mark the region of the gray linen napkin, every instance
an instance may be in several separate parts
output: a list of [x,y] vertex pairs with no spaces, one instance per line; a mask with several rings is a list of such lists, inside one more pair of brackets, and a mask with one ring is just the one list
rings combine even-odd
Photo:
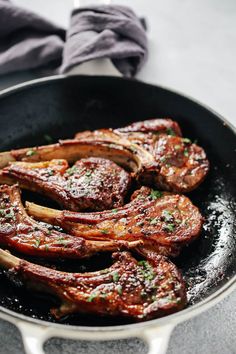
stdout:
[[143,23],[130,8],[124,6],[112,5],[100,5],[74,10],[72,14],[70,27],[67,33],[67,38],[64,50],[63,60],[63,64],[61,68],[61,72],[66,72],[74,66],[86,61],[99,58],[110,58],[119,71],[126,76],[134,76],[140,69],[146,58],[147,52],[147,39]]
[[60,65],[64,46],[65,31],[41,17],[25,9],[21,8],[6,0],[0,0],[0,74],[5,74],[11,72],[35,68],[43,66],[51,62],[56,62]]
[[55,64],[53,73],[58,65],[62,64],[59,70],[61,73],[65,73],[75,66],[92,59],[103,58],[110,58],[119,71],[124,75],[129,76],[135,75],[145,61],[147,53],[147,40],[145,30],[142,23],[131,9],[127,7],[115,5],[111,6],[107,5],[93,6],[72,11],[71,23],[67,33],[65,43],[65,31],[41,17],[25,9],[19,7],[7,0],[0,0],[0,74],[5,74],[10,72],[42,67],[51,63]]

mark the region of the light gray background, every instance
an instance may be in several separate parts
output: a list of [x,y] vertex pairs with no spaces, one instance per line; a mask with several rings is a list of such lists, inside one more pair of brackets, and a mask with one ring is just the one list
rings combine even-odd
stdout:
[[[150,52],[148,61],[142,71],[138,76],[141,80],[174,88],[201,101],[214,109],[236,125],[236,0],[120,0],[115,3],[130,5],[141,16],[146,18],[148,25],[149,48]],[[178,326],[174,331],[171,338],[168,354],[229,354],[236,353],[236,291],[225,300],[210,310],[197,317]],[[46,352],[52,354],[66,353],[97,354],[118,354],[133,353],[142,354],[146,353],[146,348],[142,342],[136,340],[101,343],[78,342],[59,340],[52,340],[47,343]],[[57,23],[67,27],[69,20],[69,16],[73,0],[14,0],[18,4],[34,10]],[[14,327],[0,320],[0,354],[22,354],[22,346],[19,334]],[[9,74],[0,78],[0,89],[37,77],[36,73]]]

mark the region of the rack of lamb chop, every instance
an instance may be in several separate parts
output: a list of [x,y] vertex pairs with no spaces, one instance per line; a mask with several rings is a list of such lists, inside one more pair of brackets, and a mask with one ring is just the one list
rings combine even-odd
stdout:
[[58,231],[53,229],[52,225],[39,223],[30,217],[26,212],[21,202],[19,186],[10,186],[2,185],[0,188],[0,246],[9,248],[15,251],[34,256],[49,258],[87,258],[99,252],[112,251],[116,251],[122,249],[128,249],[140,245],[141,241],[130,242],[125,240],[109,240],[105,241],[93,240],[89,240],[79,237],[75,237]]
[[183,193],[191,191],[197,187],[205,178],[209,169],[209,163],[203,149],[186,138],[182,138],[180,129],[177,123],[169,119],[155,119],[147,121],[135,123],[124,128],[116,129],[103,129],[92,131],[87,131],[76,134],[75,139],[65,140],[60,140],[59,143],[44,146],[14,150],[6,152],[0,153],[0,168],[7,166],[9,162],[20,161],[30,162],[49,161],[53,159],[65,159],[70,163],[74,163],[79,159],[91,156],[96,157],[100,157],[111,160],[127,169],[138,182],[142,184],[174,192]]
[[149,250],[164,255],[177,256],[184,245],[188,244],[198,237],[202,228],[203,219],[197,207],[193,205],[187,197],[182,195],[165,192],[156,191],[147,187],[143,187],[132,195],[131,201],[122,207],[108,211],[85,213],[57,210],[37,205],[33,203],[26,202],[27,213],[37,219],[51,224],[58,225],[71,234],[89,240],[98,240],[102,241],[115,240],[119,240],[134,241],[141,240],[143,244],[135,249],[144,254]]
[[[174,257],[178,256],[182,248],[197,238],[200,234],[203,223],[203,218],[198,208],[182,193],[189,192],[197,188],[207,175],[209,168],[209,162],[203,148],[183,137],[178,122],[165,118],[137,122],[122,128],[78,132],[73,139],[63,140],[53,144],[13,150],[0,153],[0,187],[0,245],[20,254],[49,258],[85,258],[104,251],[117,252],[113,254],[113,264],[105,269],[89,273],[70,273],[48,268],[21,259],[0,248],[0,266],[6,269],[11,279],[20,280],[24,286],[42,292],[53,294],[61,300],[61,306],[50,310],[56,319],[75,313],[86,313],[111,316],[123,316],[137,320],[145,320],[170,314],[182,309],[187,303],[185,284],[177,268],[166,256]],[[53,209],[30,202],[26,202],[26,209],[22,206],[20,188],[26,189],[46,195],[58,203],[64,210]],[[147,259],[139,261],[125,250],[129,249]],[[131,192],[131,188],[138,188],[127,202]]]
[[0,249],[0,266],[7,269],[13,280],[17,276],[17,283],[20,279],[23,284],[32,289],[43,292],[47,292],[56,296],[62,301],[60,307],[51,309],[51,313],[58,319],[69,314],[78,313],[88,313],[111,316],[123,316],[139,320],[145,320],[162,316],[167,315],[180,310],[186,305],[186,292],[183,280],[175,265],[164,257],[153,255],[149,255],[147,260],[139,262],[126,252],[113,254],[113,258],[116,262],[108,268],[99,271],[88,273],[68,273],[48,268],[22,260]]
[[78,161],[70,168],[66,160],[58,160],[54,159],[50,161],[32,163],[22,162],[11,163],[9,167],[5,167],[0,173],[0,183],[13,184],[18,182],[21,188],[27,189],[45,194],[58,202],[61,206],[71,210],[77,211],[92,210],[96,211],[110,209],[124,205],[124,199],[129,189],[131,180],[130,175],[122,168],[113,162],[107,159],[90,157],[82,159]]

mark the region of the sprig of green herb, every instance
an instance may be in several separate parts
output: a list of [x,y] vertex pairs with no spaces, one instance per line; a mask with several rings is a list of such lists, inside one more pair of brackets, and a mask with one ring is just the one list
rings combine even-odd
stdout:
[[119,295],[122,295],[123,291],[122,286],[119,284],[116,288]]
[[112,275],[113,279],[113,282],[118,282],[118,281],[120,277],[118,272],[116,270]]
[[166,132],[167,132],[168,135],[175,136],[176,135],[173,129],[171,128],[167,128]]
[[110,232],[106,229],[102,229],[99,231],[103,234],[108,234]]
[[155,190],[152,189],[150,195],[153,200],[157,199],[161,197],[162,197],[163,193],[161,191]]
[[35,241],[35,245],[34,246],[35,248],[39,248],[41,241],[41,239],[40,238],[36,238]]
[[91,302],[97,297],[97,293],[95,292],[96,293],[91,293],[91,294],[87,300],[87,302]]
[[36,151],[32,149],[31,149],[26,152],[26,156],[28,156],[29,157],[34,155],[37,154],[37,151]]
[[190,144],[191,142],[192,141],[188,138],[182,138],[182,142],[187,143],[185,144]]
[[164,231],[165,230],[169,232],[173,232],[175,229],[175,224],[171,223],[164,225],[163,229],[164,227]]
[[189,153],[187,149],[185,149],[184,152],[184,156],[188,157],[189,155]]

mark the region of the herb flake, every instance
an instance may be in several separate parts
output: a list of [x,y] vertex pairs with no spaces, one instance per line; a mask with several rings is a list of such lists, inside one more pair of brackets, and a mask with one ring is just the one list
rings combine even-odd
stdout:
[[26,152],[26,156],[28,156],[29,157],[34,155],[37,154],[37,151],[36,151],[32,149],[31,149]]
[[120,278],[119,273],[115,271],[112,275],[113,279],[113,282],[118,282],[119,278]]
[[87,302],[91,302],[97,297],[97,293],[93,293],[88,297]]
[[150,195],[153,200],[157,199],[161,197],[162,197],[163,193],[161,191],[155,190],[152,189]]

